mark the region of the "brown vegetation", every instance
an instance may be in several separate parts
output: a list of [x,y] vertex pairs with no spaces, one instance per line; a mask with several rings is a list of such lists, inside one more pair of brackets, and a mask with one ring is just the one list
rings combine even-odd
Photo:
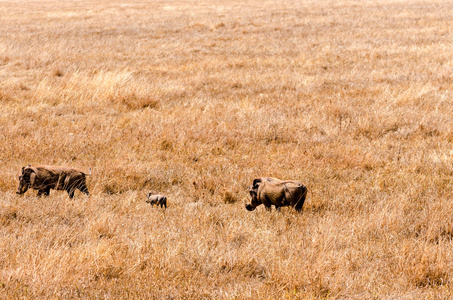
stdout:
[[[52,0],[27,2],[5,1],[0,2],[0,284],[0,298],[212,298],[216,299],[297,298],[452,298],[453,273],[453,164],[453,53],[451,49],[453,4],[447,1],[407,0],[345,1],[59,1]],[[94,170],[87,180],[91,198],[78,192],[73,200],[60,192],[41,199],[29,191],[23,196],[14,195],[22,165],[47,164]],[[301,181],[310,190],[301,215],[289,207],[269,214],[262,206],[252,213],[244,209],[249,182],[260,175]],[[144,201],[149,190],[165,193],[172,202],[167,210],[152,209]]]

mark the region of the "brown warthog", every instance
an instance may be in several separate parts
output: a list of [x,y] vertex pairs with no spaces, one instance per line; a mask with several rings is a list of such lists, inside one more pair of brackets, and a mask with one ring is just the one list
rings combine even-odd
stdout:
[[253,211],[258,206],[262,204],[270,211],[272,205],[274,205],[278,211],[283,206],[293,206],[297,211],[301,211],[307,195],[307,189],[301,182],[292,180],[285,180],[283,181],[275,178],[268,177],[254,178],[253,185],[248,189],[252,199],[250,204],[246,204],[246,210]]
[[164,207],[164,205],[166,210],[167,206],[167,197],[160,194],[156,194],[152,192],[150,192],[147,196],[146,203],[150,203],[152,207],[155,203],[157,206]]
[[65,190],[68,192],[70,199],[74,197],[75,188],[90,196],[86,183],[86,175],[90,175],[76,169],[70,168],[51,166],[47,166],[43,165],[32,167],[30,165],[22,168],[22,172],[19,178],[19,186],[16,193],[22,195],[30,188],[38,190],[37,196],[39,197],[43,194],[47,196],[49,195],[51,189],[60,190]]

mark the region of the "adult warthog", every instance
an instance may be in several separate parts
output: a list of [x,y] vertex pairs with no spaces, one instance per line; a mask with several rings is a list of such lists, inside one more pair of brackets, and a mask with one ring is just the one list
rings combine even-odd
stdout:
[[16,193],[20,195],[25,193],[30,188],[38,190],[37,196],[39,197],[43,194],[47,196],[49,195],[51,189],[60,190],[66,190],[68,193],[70,198],[73,198],[75,190],[78,189],[87,195],[90,195],[86,183],[86,176],[90,175],[79,170],[72,168],[49,166],[42,165],[33,167],[31,165],[22,168],[22,172],[19,178],[19,186]]
[[253,211],[258,206],[262,204],[270,211],[272,205],[274,205],[278,211],[283,206],[293,206],[297,211],[301,211],[307,195],[307,189],[301,182],[292,180],[281,180],[269,177],[262,177],[260,178],[254,179],[253,184],[248,190],[251,196],[251,203],[246,205],[246,210]]

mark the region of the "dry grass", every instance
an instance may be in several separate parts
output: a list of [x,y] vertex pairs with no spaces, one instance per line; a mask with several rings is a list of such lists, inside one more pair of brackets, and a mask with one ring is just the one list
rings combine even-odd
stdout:
[[[453,99],[452,3],[448,1],[396,0],[364,1],[110,1],[49,1],[0,1],[0,255],[0,298],[162,298],[267,299],[295,298],[376,299],[453,298]],[[54,164],[94,170],[88,180],[91,198],[77,192],[73,201],[65,193],[52,191],[50,197],[37,199],[32,191],[21,197],[14,194],[21,166],[29,164]],[[252,213],[245,210],[246,188],[254,178],[262,175],[303,181],[310,191],[302,215],[289,208],[268,213],[261,207]],[[151,189],[168,195],[169,206],[166,211],[145,204],[145,193]]]

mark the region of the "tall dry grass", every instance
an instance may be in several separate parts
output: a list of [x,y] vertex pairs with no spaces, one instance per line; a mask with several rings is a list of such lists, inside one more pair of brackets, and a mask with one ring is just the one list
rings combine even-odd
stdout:
[[[172,298],[256,299],[303,298],[403,299],[452,297],[453,263],[452,178],[453,172],[452,3],[448,1],[251,1],[48,1],[0,1],[0,263],[0,294],[2,298]],[[91,198],[78,193],[72,201],[63,192],[53,191],[49,197],[37,198],[32,190],[24,196],[15,195],[20,167],[30,164],[54,164],[94,170],[88,180]],[[302,215],[289,208],[270,213],[261,208],[252,213],[245,210],[246,188],[256,176],[266,176],[302,180],[310,190]],[[145,193],[151,189],[168,195],[168,210],[154,209],[144,203]]]

